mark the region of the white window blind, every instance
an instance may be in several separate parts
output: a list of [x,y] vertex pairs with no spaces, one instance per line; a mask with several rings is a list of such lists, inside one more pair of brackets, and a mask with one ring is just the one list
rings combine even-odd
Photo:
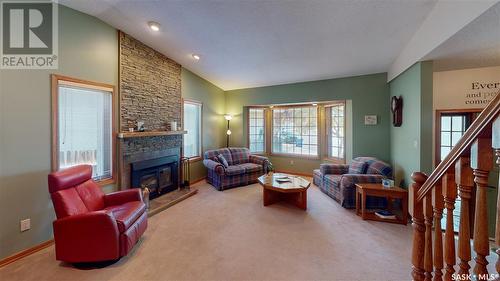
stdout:
[[184,101],[184,130],[188,131],[184,136],[184,157],[197,157],[201,156],[201,117],[202,105],[198,103]]
[[248,126],[249,132],[249,148],[251,152],[256,153],[261,153],[265,151],[265,116],[263,108],[249,108],[249,116],[248,120],[249,120]]
[[100,180],[108,178],[112,178],[112,142],[112,92],[88,88],[83,88],[65,85],[60,85],[58,89],[58,137],[59,159],[59,168],[62,169],[81,164],[88,164],[93,166],[93,180]]

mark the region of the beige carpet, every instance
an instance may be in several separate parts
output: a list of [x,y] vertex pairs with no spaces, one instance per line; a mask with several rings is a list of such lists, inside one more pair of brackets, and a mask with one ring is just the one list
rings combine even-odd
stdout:
[[0,269],[0,280],[307,280],[410,280],[411,227],[377,222],[363,221],[350,210],[344,209],[314,186],[308,190],[308,211],[303,211],[283,203],[262,207],[262,190],[257,184],[219,192],[204,183],[197,184],[199,193],[149,219],[149,226],[142,240],[130,255],[107,267],[96,269],[77,269],[69,265],[56,261],[53,246]]

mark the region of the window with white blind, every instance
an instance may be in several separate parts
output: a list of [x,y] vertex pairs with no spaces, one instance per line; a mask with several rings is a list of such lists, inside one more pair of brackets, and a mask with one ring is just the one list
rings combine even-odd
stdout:
[[332,158],[343,159],[345,158],[345,103],[338,103],[325,107],[325,110],[327,118],[327,133],[328,153],[328,157]]
[[193,158],[197,157],[201,157],[201,132],[202,110],[202,104],[198,102],[185,100],[183,112],[184,112],[183,120],[184,124],[184,130],[188,131],[184,136],[184,144],[183,153],[184,157]]
[[249,148],[252,153],[261,153],[265,152],[265,108],[249,108],[248,113],[248,144]]
[[54,137],[55,149],[57,155],[53,155],[53,169],[57,170],[83,164],[91,165],[93,169],[93,179],[99,181],[112,179],[114,167],[113,158],[114,153],[113,126],[113,86],[61,77],[53,75],[53,82],[57,85],[53,94],[53,100],[56,107],[53,115]]
[[283,154],[307,156],[318,156],[318,106],[311,106],[275,107],[272,110],[272,153],[277,154]]

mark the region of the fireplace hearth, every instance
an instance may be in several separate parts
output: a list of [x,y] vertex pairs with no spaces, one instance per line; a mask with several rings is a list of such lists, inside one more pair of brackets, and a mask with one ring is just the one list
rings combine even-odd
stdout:
[[149,199],[153,199],[166,193],[176,190],[178,187],[178,175],[179,157],[175,155],[134,162],[130,164],[131,166],[131,186],[137,188],[148,188],[150,192]]

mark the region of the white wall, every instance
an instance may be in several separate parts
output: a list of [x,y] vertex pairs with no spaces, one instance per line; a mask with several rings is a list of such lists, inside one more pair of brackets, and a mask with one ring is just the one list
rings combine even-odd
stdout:
[[477,68],[472,69],[458,70],[438,72],[434,72],[433,97],[434,110],[455,109],[461,109],[484,108],[500,90],[500,66],[495,67]]

